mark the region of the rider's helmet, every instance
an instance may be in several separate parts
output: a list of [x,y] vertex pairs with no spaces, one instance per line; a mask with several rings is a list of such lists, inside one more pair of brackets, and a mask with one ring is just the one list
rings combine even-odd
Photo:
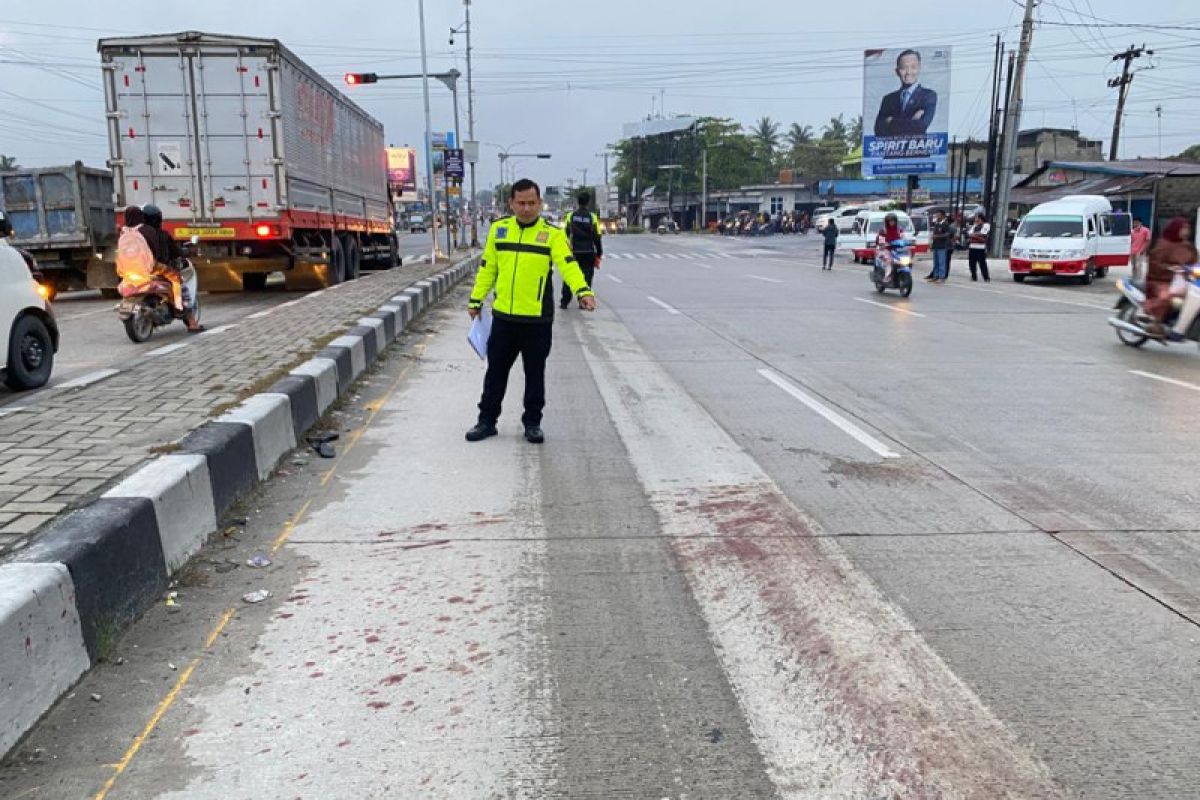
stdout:
[[147,203],[142,208],[145,222],[155,228],[160,228],[163,220],[163,215],[161,209],[152,203]]

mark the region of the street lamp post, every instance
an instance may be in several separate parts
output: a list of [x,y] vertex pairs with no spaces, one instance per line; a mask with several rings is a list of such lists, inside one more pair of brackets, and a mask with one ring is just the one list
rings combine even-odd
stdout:
[[432,150],[432,136],[426,42],[424,14],[424,0],[418,0],[419,13],[421,56],[421,74],[423,89],[424,117],[425,125],[425,152],[427,168],[427,184],[432,210],[431,216],[432,220],[431,230],[432,240],[431,263],[437,263],[437,197],[433,173]]
[[[471,26],[470,9],[471,0],[464,0],[465,14],[465,21],[461,28],[465,30],[466,42],[468,129],[468,135],[471,141],[475,142],[473,104],[472,61]],[[476,165],[474,159],[470,162],[470,181],[471,247],[479,248],[478,231],[478,219],[476,173]],[[451,28],[450,44],[454,45],[453,34],[459,30]]]

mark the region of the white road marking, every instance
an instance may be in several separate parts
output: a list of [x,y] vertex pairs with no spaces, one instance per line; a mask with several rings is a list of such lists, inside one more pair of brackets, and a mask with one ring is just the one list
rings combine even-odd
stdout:
[[204,338],[216,335],[237,327],[237,324],[229,324],[210,329],[198,335],[200,338]]
[[1028,299],[1043,302],[1103,310],[1111,310],[1112,306],[1057,299],[1035,295],[1001,290],[983,287],[968,286],[958,284],[948,283],[944,285],[960,289],[985,292],[1007,296]]
[[1130,373],[1153,380],[1189,389],[1200,392],[1200,385],[1195,384],[1140,370],[1129,370]]
[[611,280],[619,284],[623,284],[623,280],[613,274],[608,274],[607,277]]
[[190,345],[191,341],[186,340],[160,347],[145,353],[145,357],[154,357],[163,355],[180,350]]
[[864,303],[917,317],[925,317],[926,315],[903,308],[898,306],[882,303],[868,299],[855,297],[853,300]]
[[784,281],[777,279],[751,274],[745,275],[745,277],[765,282],[776,283],[783,283]]
[[62,389],[72,389],[84,387],[118,374],[120,370],[113,368],[108,368],[89,373],[51,388]]
[[676,315],[682,313],[677,309],[655,297],[647,295],[647,299],[666,310],[669,314]]
[[664,257],[662,254],[658,253],[654,253],[650,255],[656,259],[663,259]]
[[865,446],[883,458],[899,458],[900,455],[844,417],[810,396],[772,370],[763,368],[756,371],[762,376]]
[[24,406],[15,406],[9,407],[0,408],[0,417],[2,417],[24,411],[27,408]]
[[271,314],[275,309],[273,308],[269,308],[264,310],[251,314],[246,317],[248,319],[257,319],[265,317]]
[[648,259],[649,257],[650,256],[645,253],[638,253],[634,254],[631,254],[639,258],[644,259]]
[[685,253],[678,253],[678,257],[683,259],[692,260],[697,257],[693,255]]

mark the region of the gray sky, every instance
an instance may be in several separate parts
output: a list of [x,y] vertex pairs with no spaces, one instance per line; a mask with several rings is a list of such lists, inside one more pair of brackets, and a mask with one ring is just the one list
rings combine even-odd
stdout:
[[[544,0],[476,1],[472,4],[477,139],[506,146],[525,139],[514,151],[549,151],[552,161],[521,161],[517,170],[546,184],[560,184],[587,169],[589,184],[602,179],[602,160],[595,155],[620,136],[621,123],[662,112],[724,115],[749,125],[761,116],[820,127],[834,114],[861,114],[862,49],[872,47],[952,45],[951,136],[984,135],[995,33],[1015,48],[1022,9],[1014,0],[804,3],[739,5],[717,0],[648,3],[620,0],[582,5]],[[95,40],[100,36],[155,33],[191,29],[277,38],[340,87],[343,71],[407,72],[420,71],[416,0],[246,2],[157,3],[138,16],[92,0],[51,0],[43,4],[9,3],[0,13],[0,150],[31,166],[75,161],[102,166],[107,154]],[[1161,104],[1162,155],[1200,142],[1200,93],[1186,83],[1200,69],[1200,6],[1193,0],[1042,0],[1029,69],[1023,127],[1078,127],[1088,136],[1109,140],[1116,95],[1105,81],[1119,72],[1110,56],[1135,42],[1158,50],[1132,84],[1121,156],[1158,155],[1157,105]],[[375,84],[346,92],[385,124],[389,143],[420,145],[424,125],[419,81]],[[426,0],[430,71],[465,70],[465,37],[448,46],[449,27],[462,22],[462,0]],[[431,87],[435,129],[453,124],[449,94],[435,82]],[[480,187],[497,180],[496,147],[483,146]],[[1097,20],[1163,26],[1157,30],[1097,26]],[[127,27],[137,18],[154,21],[150,29]],[[466,129],[465,92],[461,92],[463,133]]]

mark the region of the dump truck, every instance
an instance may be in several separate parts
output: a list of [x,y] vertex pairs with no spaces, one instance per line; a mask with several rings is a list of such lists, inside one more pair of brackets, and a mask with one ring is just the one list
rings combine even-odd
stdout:
[[32,254],[38,263],[42,282],[55,293],[86,288],[89,265],[103,262],[104,254],[114,247],[117,236],[116,219],[114,215],[112,174],[106,170],[88,167],[77,161],[74,165],[16,169],[0,173],[0,210],[4,211],[13,227],[9,243]]
[[[270,273],[282,272],[289,289],[322,288],[356,278],[361,269],[395,267],[399,260],[388,190],[383,126],[276,40],[188,31],[174,34],[100,39],[98,46],[103,69],[109,147],[118,217],[125,206],[152,203],[163,211],[165,228],[176,238],[196,241],[194,261],[202,290],[262,289]],[[116,286],[116,273],[111,262],[93,285]]]

